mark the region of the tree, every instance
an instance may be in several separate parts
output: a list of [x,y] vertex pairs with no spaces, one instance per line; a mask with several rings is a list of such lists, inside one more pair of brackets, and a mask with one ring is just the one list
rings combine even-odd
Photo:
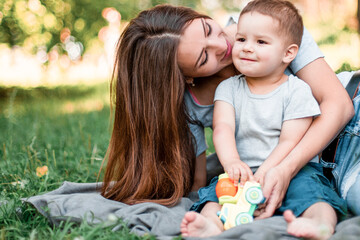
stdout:
[[[103,9],[111,7],[120,12],[123,20],[128,20],[134,17],[140,10],[148,8],[157,4],[168,2],[164,0],[80,0],[0,0],[0,42],[8,44],[10,47],[18,45],[23,47],[35,53],[40,49],[44,49],[48,51],[55,47],[60,51],[65,51],[63,44],[66,37],[71,37],[71,40],[77,43],[81,43],[82,47],[86,49],[93,39],[97,38],[99,32],[102,27],[107,25],[107,21],[102,16]],[[170,3],[194,7],[199,0],[172,0]]]

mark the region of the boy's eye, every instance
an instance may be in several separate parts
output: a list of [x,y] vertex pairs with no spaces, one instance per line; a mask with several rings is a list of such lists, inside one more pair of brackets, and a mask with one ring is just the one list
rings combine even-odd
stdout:
[[245,42],[246,41],[245,38],[238,38],[237,41],[241,42]]
[[258,43],[261,44],[266,44],[266,42],[262,40],[258,40]]

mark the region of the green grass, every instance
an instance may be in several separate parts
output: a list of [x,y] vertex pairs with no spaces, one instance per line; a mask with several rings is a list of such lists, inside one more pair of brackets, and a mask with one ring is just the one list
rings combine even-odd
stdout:
[[210,128],[205,128],[205,136],[208,147],[208,149],[206,151],[206,155],[209,155],[216,152],[215,151],[214,145],[212,139],[212,129]]
[[[151,236],[141,238],[133,234],[125,227],[118,231],[112,232],[108,221],[95,226],[91,226],[85,222],[79,225],[71,222],[64,222],[60,227],[51,226],[46,219],[31,206],[21,202],[21,198],[37,195],[56,189],[65,181],[80,182],[93,182],[97,180],[101,163],[106,151],[110,134],[109,121],[108,88],[106,83],[90,87],[83,86],[67,87],[26,89],[12,88],[0,88],[0,213],[0,239],[151,239]],[[49,170],[47,175],[40,177],[36,176],[36,167],[47,166]],[[122,223],[120,220],[114,224]]]

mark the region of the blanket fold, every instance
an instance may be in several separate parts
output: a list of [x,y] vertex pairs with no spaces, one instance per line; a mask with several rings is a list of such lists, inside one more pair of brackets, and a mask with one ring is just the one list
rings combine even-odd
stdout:
[[[180,235],[180,224],[183,217],[193,203],[189,198],[182,198],[180,202],[175,206],[170,208],[154,203],[145,203],[130,205],[107,199],[101,196],[99,190],[102,183],[80,183],[64,182],[58,189],[44,194],[30,197],[22,200],[31,204],[54,225],[58,225],[63,221],[68,220],[79,223],[84,220],[91,224],[97,224],[108,220],[115,215],[117,217],[123,219],[129,229],[134,233],[141,236],[145,234],[155,235],[159,239],[170,239]],[[247,239],[251,240],[274,239],[278,240],[297,239],[286,233],[286,223],[282,216],[276,216],[268,219],[254,221],[253,223],[235,227],[209,239]],[[360,217],[354,217],[339,223],[336,228],[336,232],[331,239],[357,239],[360,234]],[[113,228],[114,232],[122,226],[118,225]],[[188,239],[198,239],[196,238],[185,238]]]

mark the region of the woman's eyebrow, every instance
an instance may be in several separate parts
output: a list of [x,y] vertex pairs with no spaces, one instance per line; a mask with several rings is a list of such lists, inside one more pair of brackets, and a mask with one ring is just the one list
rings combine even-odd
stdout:
[[[195,63],[194,68],[197,68],[195,67],[199,64],[198,63],[200,60],[203,54],[204,50],[204,48],[203,48],[200,55],[199,56],[196,62]],[[204,37],[206,38],[206,32],[204,20],[205,19],[201,18],[201,21],[204,33]]]

